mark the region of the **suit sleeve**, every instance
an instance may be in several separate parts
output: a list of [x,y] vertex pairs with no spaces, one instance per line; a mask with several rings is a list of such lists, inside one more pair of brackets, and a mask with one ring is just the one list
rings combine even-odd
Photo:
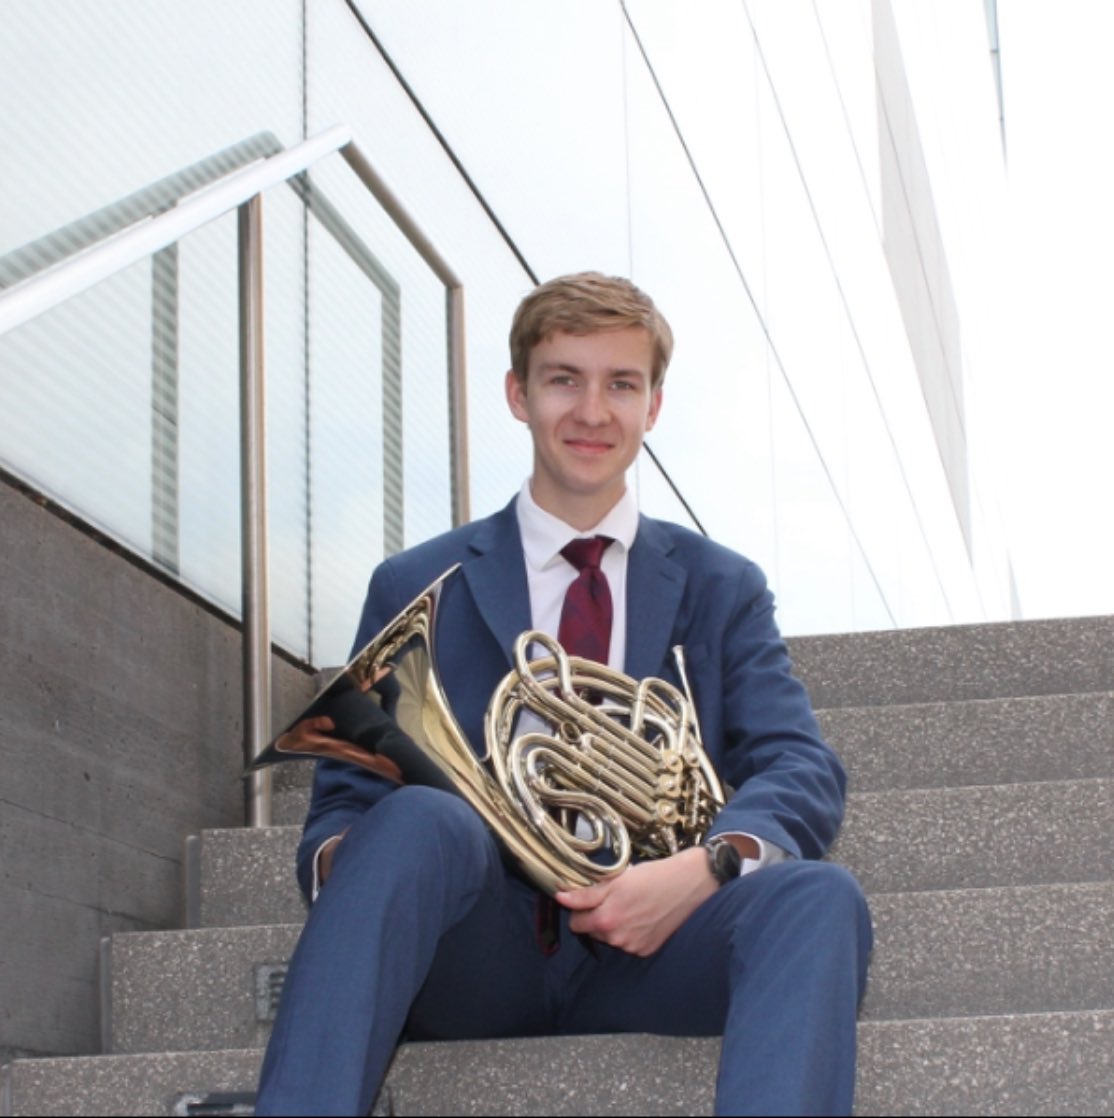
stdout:
[[836,754],[823,740],[804,685],[793,675],[787,649],[774,620],[774,599],[759,568],[747,562],[723,633],[720,654],[721,718],[718,744],[721,776],[735,791],[713,825],[712,832],[736,831],[754,834],[802,858],[822,858],[834,839],[842,820],[846,785],[845,772]]
[[[397,786],[392,782],[355,765],[330,759],[321,759],[316,763],[310,804],[297,855],[297,876],[304,894],[309,897],[312,885],[312,862],[315,851],[328,838],[341,832]],[[352,651],[352,656],[365,646],[407,604],[400,599],[390,562],[383,562],[373,572]]]

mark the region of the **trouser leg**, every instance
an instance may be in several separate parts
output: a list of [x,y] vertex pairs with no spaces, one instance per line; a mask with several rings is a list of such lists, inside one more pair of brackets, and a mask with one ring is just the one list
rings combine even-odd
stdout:
[[768,868],[726,885],[700,907],[655,955],[643,960],[609,948],[601,948],[599,962],[584,965],[562,1022],[562,1031],[640,1031],[682,1035],[723,1035],[716,1101],[717,1114],[849,1114],[852,1107],[855,1075],[857,1007],[864,991],[872,933],[866,903],[854,878],[839,866],[817,862],[790,862]]
[[759,901],[735,928],[730,980],[732,990],[717,1087],[717,1110],[724,1114],[851,1114],[855,1087],[857,1010],[865,990],[872,934],[869,910],[856,880],[841,867],[817,861],[771,868]]
[[[277,1018],[262,1069],[257,1114],[367,1114],[412,1005],[425,985],[441,943],[472,943],[475,951],[493,949],[507,958],[514,952],[499,945],[525,939],[524,956],[532,943],[519,932],[521,901],[508,895],[511,889],[496,844],[476,813],[460,799],[429,788],[405,788],[393,792],[355,823],[337,849],[331,875],[311,911],[289,969]],[[473,1014],[487,1011],[491,1030],[500,1031],[502,1014],[513,1021],[528,982],[508,982],[509,996],[471,1007]],[[442,993],[445,1012],[452,1016],[454,994],[468,997],[466,989]]]

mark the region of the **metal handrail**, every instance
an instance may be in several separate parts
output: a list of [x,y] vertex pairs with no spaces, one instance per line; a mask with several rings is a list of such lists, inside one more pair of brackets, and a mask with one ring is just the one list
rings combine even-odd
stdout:
[[[323,158],[338,151],[446,289],[450,378],[454,523],[468,520],[464,345],[463,341],[463,289],[460,280],[353,141],[349,127],[338,125],[246,168],[234,172],[182,199],[170,210],[135,223],[0,292],[0,337],[236,208],[239,212],[241,423],[241,503],[245,761],[251,761],[270,740],[270,634],[267,590],[262,249],[261,194],[269,188],[296,179]],[[270,772],[252,774],[248,797],[249,822],[256,827],[271,823]]]
[[352,141],[348,127],[334,126],[314,138],[234,173],[184,199],[171,210],[134,225],[16,285],[0,295],[0,336],[57,306],[125,268],[170,245],[273,186],[279,184]]
[[247,165],[283,151],[284,147],[273,132],[263,131],[190,165],[17,248],[0,257],[0,288],[9,288],[142,220],[147,220],[177,204],[182,198]]

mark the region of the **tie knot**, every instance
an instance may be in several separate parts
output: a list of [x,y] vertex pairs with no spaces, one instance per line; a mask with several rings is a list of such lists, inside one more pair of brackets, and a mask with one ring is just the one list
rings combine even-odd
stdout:
[[598,535],[590,538],[576,538],[569,542],[561,551],[561,555],[580,572],[586,569],[599,569],[604,551],[614,540],[609,537]]

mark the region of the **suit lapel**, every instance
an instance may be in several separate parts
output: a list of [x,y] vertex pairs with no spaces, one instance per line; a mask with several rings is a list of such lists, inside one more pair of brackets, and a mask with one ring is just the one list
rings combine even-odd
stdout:
[[[640,516],[640,527],[628,560],[627,583],[627,632],[625,673],[637,679],[660,674],[669,653],[671,636],[687,579],[686,569],[669,558],[673,543],[658,523]],[[462,573],[477,610],[510,664],[514,641],[531,623],[529,592],[525,563],[513,501],[499,513],[481,522],[469,546],[475,556],[463,564]]]
[[667,533],[654,521],[641,516],[639,531],[629,556],[627,578],[627,614],[626,673],[636,679],[659,675],[668,654],[675,621],[687,578],[685,569],[668,557],[672,543]]
[[519,634],[530,627],[530,603],[525,563],[513,500],[504,510],[483,522],[469,545],[476,557],[463,564],[462,571],[478,612],[498,643],[510,666],[512,646]]

